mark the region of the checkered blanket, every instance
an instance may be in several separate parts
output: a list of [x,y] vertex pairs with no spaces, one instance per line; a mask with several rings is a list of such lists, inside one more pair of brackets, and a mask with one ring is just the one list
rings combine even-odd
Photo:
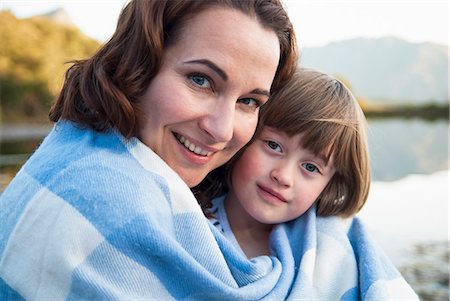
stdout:
[[342,221],[336,218],[320,219],[312,212],[291,223],[280,225],[272,232],[272,247],[277,256],[262,256],[248,260],[216,229],[205,218],[189,189],[175,173],[151,150],[136,139],[126,140],[115,132],[99,133],[77,127],[69,122],[59,122],[24,166],[0,197],[0,300],[260,300],[357,300],[387,300],[398,297],[408,300],[416,300],[413,292],[391,264],[370,241],[364,228],[357,219]]

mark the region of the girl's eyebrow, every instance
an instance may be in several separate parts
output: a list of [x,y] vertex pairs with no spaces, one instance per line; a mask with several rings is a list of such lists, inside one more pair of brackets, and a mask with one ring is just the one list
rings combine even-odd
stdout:
[[322,160],[325,166],[328,166],[331,160],[330,161],[331,157],[331,153],[328,157],[325,153],[322,153],[317,156],[320,160]]
[[327,167],[329,160],[327,160],[327,157],[325,153],[323,152],[317,153],[313,152],[311,149],[306,148],[302,145],[300,145],[300,147],[308,151],[310,154],[311,155],[318,160],[322,161],[320,163]]
[[208,67],[216,73],[225,81],[229,80],[228,79],[228,76],[224,70],[211,61],[207,59],[200,59],[198,60],[193,60],[184,62],[184,64],[200,64],[204,65]]
[[323,162],[320,162],[326,166],[328,165],[328,163],[325,156],[322,154],[315,156],[321,161]]

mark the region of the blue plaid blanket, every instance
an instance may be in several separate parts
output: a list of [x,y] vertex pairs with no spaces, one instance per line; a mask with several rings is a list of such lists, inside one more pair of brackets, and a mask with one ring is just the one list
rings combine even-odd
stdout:
[[358,219],[317,218],[313,209],[296,221],[277,226],[272,235],[271,246],[277,256],[262,256],[249,260],[243,257],[224,236],[206,220],[189,189],[175,173],[151,150],[136,139],[126,140],[115,132],[99,133],[77,127],[69,122],[59,122],[20,171],[0,197],[0,300],[261,300],[417,300],[417,297],[390,262],[369,239],[366,231]]

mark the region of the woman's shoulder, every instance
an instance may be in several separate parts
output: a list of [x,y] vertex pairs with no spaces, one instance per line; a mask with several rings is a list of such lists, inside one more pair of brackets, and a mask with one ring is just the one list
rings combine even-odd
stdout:
[[26,173],[43,187],[65,198],[97,200],[104,199],[136,200],[142,198],[148,198],[149,195],[167,197],[167,182],[164,177],[149,169],[145,169],[130,149],[133,143],[127,141],[113,130],[101,133],[86,128],[82,128],[70,122],[58,122],[50,133],[24,166],[23,169]]

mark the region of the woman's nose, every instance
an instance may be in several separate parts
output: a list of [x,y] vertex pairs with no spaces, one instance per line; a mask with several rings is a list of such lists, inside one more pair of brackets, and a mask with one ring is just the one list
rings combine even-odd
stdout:
[[227,104],[217,105],[209,109],[208,114],[201,119],[199,124],[201,129],[208,133],[209,136],[216,142],[229,142],[232,138],[235,124],[235,105]]

